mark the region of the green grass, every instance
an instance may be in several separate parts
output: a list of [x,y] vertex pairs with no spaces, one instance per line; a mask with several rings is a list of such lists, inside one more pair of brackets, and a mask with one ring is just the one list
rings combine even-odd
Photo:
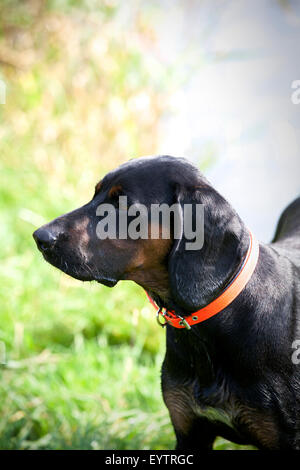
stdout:
[[[0,194],[2,222],[0,226],[1,243],[0,250],[0,284],[1,318],[0,339],[6,346],[6,365],[0,369],[0,449],[173,449],[175,440],[168,414],[163,402],[160,389],[160,367],[164,352],[164,332],[156,325],[153,308],[149,304],[142,289],[130,282],[124,282],[111,289],[92,283],[84,283],[71,279],[45,262],[35,246],[32,236],[35,221],[42,217],[51,218],[77,205],[82,195],[77,195],[74,187],[73,199],[64,197],[58,198],[45,185],[44,176],[28,159],[24,158],[24,171],[12,171],[11,164],[2,162]],[[215,448],[232,449],[238,447],[219,439]]]
[[[31,241],[32,226],[25,223],[24,229],[27,248],[17,255],[7,259],[1,268],[2,319],[1,337],[7,347],[7,363],[0,373],[1,386],[0,395],[1,420],[0,429],[0,449],[169,449],[174,447],[174,437],[167,412],[162,400],[160,388],[160,368],[164,347],[164,335],[155,322],[154,313],[141,289],[130,283],[124,283],[111,290],[102,286],[86,284],[71,280],[44,262]],[[224,442],[219,440],[219,447],[224,446]]]
[[[174,87],[172,71],[162,65],[143,48],[152,41],[151,19],[146,9],[136,15],[129,29],[117,21],[119,4],[112,8],[109,2],[103,2],[106,6],[96,11],[84,8],[87,3],[64,0],[41,2],[42,10],[36,8],[37,2],[27,0],[25,9],[21,2],[2,0],[0,8],[0,50],[8,55],[1,58],[11,65],[0,69],[0,77],[8,84],[6,105],[0,105],[0,319],[0,352],[6,349],[6,364],[0,367],[0,449],[173,449],[175,441],[168,414],[163,402],[160,389],[160,367],[164,352],[164,332],[156,324],[153,310],[141,289],[132,283],[123,283],[111,290],[100,285],[75,281],[47,264],[37,250],[31,234],[39,225],[88,201],[92,195],[94,186],[106,171],[133,156],[157,152],[158,121],[164,109],[166,90]],[[235,449],[234,445],[219,439],[216,448]]]

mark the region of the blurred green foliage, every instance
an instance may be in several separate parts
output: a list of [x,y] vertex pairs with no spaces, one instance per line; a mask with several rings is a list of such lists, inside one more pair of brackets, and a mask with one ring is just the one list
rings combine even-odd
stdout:
[[[34,229],[43,223],[88,201],[98,180],[109,170],[131,157],[155,152],[157,144],[157,125],[166,101],[165,87],[173,86],[170,70],[163,67],[150,51],[155,40],[148,9],[133,11],[129,29],[119,1],[26,0],[1,0],[0,7],[0,75],[7,85],[6,105],[0,105],[0,208],[1,212],[0,281],[1,322],[0,339],[6,346],[6,365],[0,369],[0,449],[165,449],[174,447],[174,436],[160,390],[160,365],[163,357],[164,335],[155,323],[154,314],[142,290],[132,283],[124,283],[111,290],[103,286],[81,283],[66,276],[45,263],[36,249],[31,235]],[[218,448],[236,448],[219,439]]]

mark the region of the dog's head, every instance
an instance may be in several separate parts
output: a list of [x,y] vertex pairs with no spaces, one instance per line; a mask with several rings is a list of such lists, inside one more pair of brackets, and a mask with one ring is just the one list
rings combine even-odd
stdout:
[[[84,281],[94,280],[112,287],[120,280],[134,280],[167,304],[178,305],[184,310],[193,311],[201,305],[203,298],[207,301],[208,289],[220,288],[226,278],[241,259],[245,250],[244,236],[247,231],[238,217],[227,202],[214,190],[199,171],[185,159],[166,156],[140,158],[129,161],[105,176],[97,185],[93,199],[82,207],[58,218],[38,229],[33,235],[39,249],[47,261],[71,276]],[[153,220],[152,209],[162,205],[167,208],[174,207],[174,211],[169,212],[170,229],[165,231],[164,223],[161,216]],[[183,228],[186,214],[190,215],[190,237]],[[196,207],[201,205],[204,209],[204,225],[202,212],[198,220]]]

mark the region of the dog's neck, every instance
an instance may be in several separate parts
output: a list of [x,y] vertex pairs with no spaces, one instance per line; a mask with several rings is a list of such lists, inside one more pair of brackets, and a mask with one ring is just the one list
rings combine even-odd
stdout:
[[[177,329],[167,324],[167,347],[177,358],[177,363],[182,362],[182,367],[186,368],[187,376],[197,376],[205,388],[209,386],[217,377],[220,381],[225,372],[230,370],[230,377],[246,384],[256,371],[259,366],[258,360],[275,362],[281,360],[282,335],[289,337],[289,326],[293,320],[294,293],[291,287],[290,281],[293,277],[293,265],[287,258],[281,256],[270,246],[261,244],[259,260],[250,282],[246,286],[234,302],[218,314],[199,324],[192,326],[191,330]],[[264,354],[255,361],[249,353],[254,344],[265,345]],[[270,324],[274,335],[266,344],[266,339],[270,333]]]
[[[191,256],[196,256],[199,269],[198,274],[191,281],[197,283],[197,302],[189,299],[183,303],[173,291],[170,285],[167,267],[161,270],[163,274],[163,282],[147,283],[144,287],[159,307],[174,311],[181,315],[187,315],[204,307],[217,298],[232,280],[235,276],[243,263],[249,247],[250,239],[249,232],[242,222],[238,220],[237,227],[237,231],[230,234],[225,241],[221,234],[217,241],[215,237],[209,236],[200,253],[191,253]],[[192,273],[186,273],[188,277]]]
[[[142,286],[159,306],[174,311],[180,315],[186,316],[204,307],[218,297],[236,275],[244,261],[250,244],[250,236],[249,231],[237,214],[227,201],[212,188],[208,187],[203,193],[201,202],[205,206],[204,243],[202,248],[194,251],[185,249],[186,245],[184,238],[174,242],[168,256],[160,257],[156,262],[152,261],[131,273],[129,278]],[[200,203],[197,199],[195,203]]]

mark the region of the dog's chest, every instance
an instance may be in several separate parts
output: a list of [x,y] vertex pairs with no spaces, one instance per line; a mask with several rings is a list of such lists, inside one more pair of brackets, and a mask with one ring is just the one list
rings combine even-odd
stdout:
[[224,409],[220,407],[215,407],[211,406],[201,405],[194,403],[193,410],[196,415],[200,417],[207,418],[209,421],[221,423],[234,429],[234,418],[236,415],[235,410],[227,407]]
[[204,417],[213,422],[219,422],[234,429],[234,422],[239,412],[239,408],[236,401],[230,393],[225,394],[221,387],[219,387],[215,384],[211,387],[202,389],[196,381],[191,388],[191,400],[193,412],[200,417]]

